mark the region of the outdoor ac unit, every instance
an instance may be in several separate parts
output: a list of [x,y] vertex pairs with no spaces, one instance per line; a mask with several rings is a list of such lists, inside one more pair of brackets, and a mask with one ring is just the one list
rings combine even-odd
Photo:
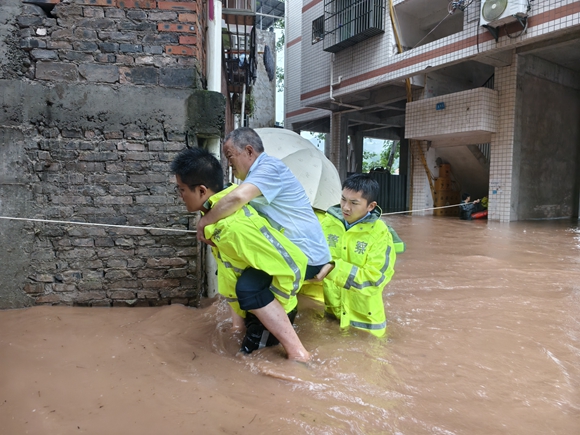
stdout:
[[528,4],[528,0],[481,0],[481,12],[480,25],[487,26],[496,27],[500,25],[515,21],[519,18],[527,17]]

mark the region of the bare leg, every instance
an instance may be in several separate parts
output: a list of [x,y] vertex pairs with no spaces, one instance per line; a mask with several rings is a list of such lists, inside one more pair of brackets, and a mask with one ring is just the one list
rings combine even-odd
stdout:
[[243,330],[245,329],[244,319],[232,309],[231,305],[230,307],[230,312],[232,316],[232,329],[231,327],[232,332],[244,331]]
[[264,307],[252,310],[251,311],[274,336],[280,341],[287,353],[289,359],[305,362],[310,361],[310,355],[302,344],[293,327],[284,309],[277,300],[274,300]]

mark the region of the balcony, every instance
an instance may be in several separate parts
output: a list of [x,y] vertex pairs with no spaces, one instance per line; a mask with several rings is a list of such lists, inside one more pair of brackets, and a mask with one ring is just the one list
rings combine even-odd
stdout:
[[255,78],[255,38],[256,0],[224,0],[222,13],[224,26],[222,30],[222,46],[229,94],[240,94],[244,92],[244,86],[246,92],[250,93],[250,88]]
[[353,2],[352,0],[325,0],[324,9],[324,42],[323,47],[324,51],[335,53],[347,48],[378,34],[384,33],[384,17],[385,11],[384,0],[357,0]]
[[433,148],[489,143],[491,140],[491,135],[497,131],[498,123],[499,99],[497,91],[485,87],[481,87],[465,91],[448,94],[409,103],[406,106],[405,131],[405,138],[430,141]]

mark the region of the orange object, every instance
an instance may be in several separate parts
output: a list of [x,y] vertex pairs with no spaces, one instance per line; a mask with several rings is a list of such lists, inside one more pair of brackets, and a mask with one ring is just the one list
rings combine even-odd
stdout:
[[487,218],[488,212],[486,209],[485,211],[481,211],[476,213],[473,213],[471,216],[472,219],[476,219]]

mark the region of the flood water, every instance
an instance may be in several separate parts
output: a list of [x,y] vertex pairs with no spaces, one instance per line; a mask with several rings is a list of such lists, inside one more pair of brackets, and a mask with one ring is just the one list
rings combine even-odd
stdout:
[[296,329],[315,360],[308,366],[285,360],[280,347],[264,349],[247,357],[235,357],[240,337],[230,334],[226,303],[206,300],[203,308],[197,309],[175,305],[157,308],[96,308],[40,307],[0,312],[0,425],[2,434],[344,434],[458,434],[475,435],[506,434],[580,434],[580,226],[569,221],[494,223],[443,218],[395,216],[387,219],[407,245],[407,252],[398,256],[394,278],[383,293],[389,325],[389,339],[379,340],[362,333],[340,333],[336,323],[321,316],[319,306],[303,298]]

